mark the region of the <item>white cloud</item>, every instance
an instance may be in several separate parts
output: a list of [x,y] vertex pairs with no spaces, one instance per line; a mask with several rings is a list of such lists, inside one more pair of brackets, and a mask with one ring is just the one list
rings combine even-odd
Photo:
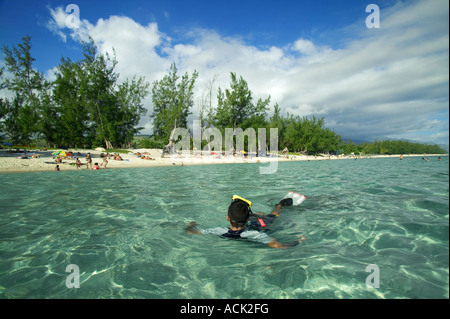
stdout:
[[317,49],[313,42],[309,40],[305,40],[301,38],[296,41],[295,42],[293,46],[293,50],[299,51],[302,54],[307,55],[311,55],[317,53],[318,50]]
[[65,12],[62,7],[58,7],[55,9],[49,8],[50,14],[52,18],[48,21],[47,26],[47,28],[55,34],[57,35],[65,42],[67,41],[67,37],[65,33],[61,30],[66,27],[66,22],[65,22],[68,15]]
[[[203,29],[186,30],[186,41],[173,44],[167,35],[159,31],[156,22],[144,26],[127,17],[112,16],[107,19],[99,19],[94,25],[84,19],[79,29],[67,29],[63,24],[65,13],[60,9],[50,10],[52,20],[47,27],[65,40],[64,35],[84,39],[89,35],[96,41],[101,52],[115,50],[118,62],[117,68],[122,77],[142,75],[151,82],[165,75],[171,62],[175,62],[181,73],[197,70],[200,74],[196,83],[197,99],[203,95],[206,83],[218,75],[215,87],[227,88],[230,80],[229,73],[235,72],[246,80],[255,98],[271,96],[273,105],[277,101],[284,111],[296,115],[324,115],[328,124],[342,135],[351,136],[357,134],[366,138],[373,138],[413,136],[424,127],[430,128],[430,135],[441,136],[439,132],[431,131],[432,115],[448,109],[448,42],[448,1],[415,1],[400,3],[381,11],[381,29],[366,29],[364,21],[348,27],[353,37],[337,49],[315,43],[313,39],[298,38],[283,47],[258,47],[251,45],[236,37],[225,37],[214,31]],[[198,113],[198,104],[193,111]],[[147,107],[152,108],[149,100]],[[435,142],[443,143],[440,139]]]
[[142,26],[131,19],[126,17],[113,16],[106,20],[100,19],[96,25],[90,25],[88,28],[88,33],[98,45],[100,52],[104,53],[110,52],[114,49],[119,63],[117,67],[119,72],[127,76],[137,74],[147,75],[152,80],[155,74],[162,72],[170,63],[165,59],[159,56],[156,49],[165,38],[158,30],[156,23],[150,23],[146,26]]

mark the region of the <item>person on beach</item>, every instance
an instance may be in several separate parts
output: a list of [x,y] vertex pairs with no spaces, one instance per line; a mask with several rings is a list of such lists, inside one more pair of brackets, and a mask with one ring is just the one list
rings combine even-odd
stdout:
[[304,236],[299,235],[297,240],[291,243],[282,243],[267,235],[263,230],[266,230],[279,216],[283,207],[292,205],[292,198],[285,198],[278,203],[275,208],[270,214],[258,213],[253,213],[251,210],[251,202],[236,195],[234,195],[231,203],[228,209],[227,220],[231,225],[228,229],[219,227],[211,229],[199,230],[195,222],[190,223],[186,230],[190,234],[214,234],[222,237],[234,239],[246,239],[266,244],[272,248],[289,248],[297,245],[306,239]]
[[108,161],[106,156],[104,156],[103,159],[103,161],[101,165],[103,165],[103,166],[106,170],[107,167]]
[[87,163],[86,161],[87,170],[88,168],[89,170],[89,166],[90,166],[92,170],[92,158],[90,153],[89,152],[86,156]]
[[95,170],[99,170],[100,168],[97,162],[96,162],[93,167],[92,169]]
[[82,164],[79,158],[76,158],[76,163],[75,164],[78,170],[80,168]]
[[55,169],[56,171],[60,171],[60,169],[59,165],[56,165]]

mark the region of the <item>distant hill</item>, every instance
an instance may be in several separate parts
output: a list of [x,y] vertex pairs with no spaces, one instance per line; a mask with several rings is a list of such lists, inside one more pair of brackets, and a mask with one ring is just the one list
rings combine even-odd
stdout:
[[447,144],[438,144],[438,146],[445,150],[446,150],[447,153],[449,153],[449,145]]

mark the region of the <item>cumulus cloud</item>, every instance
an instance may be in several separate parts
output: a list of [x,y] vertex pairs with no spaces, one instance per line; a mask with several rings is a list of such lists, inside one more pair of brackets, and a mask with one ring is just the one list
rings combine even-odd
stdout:
[[304,38],[301,38],[294,42],[292,49],[299,52],[304,55],[311,56],[309,55],[317,54],[318,50],[312,41],[303,39]]
[[67,41],[67,37],[65,33],[62,31],[66,26],[66,19],[68,15],[65,12],[62,7],[58,7],[55,9],[49,8],[51,18],[47,23],[47,28],[62,39],[63,43]]
[[[89,35],[96,41],[101,52],[111,52],[113,47],[118,61],[118,70],[123,77],[144,76],[151,82],[165,75],[171,62],[175,62],[181,73],[197,70],[200,74],[196,84],[196,95],[199,99],[204,93],[206,84],[216,77],[215,87],[227,88],[230,80],[229,73],[234,72],[244,77],[256,98],[272,96],[272,103],[278,103],[284,112],[301,116],[316,115],[325,116],[327,125],[346,137],[358,136],[363,139],[400,138],[410,138],[435,139],[436,143],[448,143],[448,2],[412,1],[397,4],[381,11],[381,29],[367,29],[364,22],[358,21],[347,27],[346,39],[338,48],[316,43],[314,39],[296,38],[282,47],[263,47],[252,45],[237,37],[227,37],[208,29],[188,29],[184,40],[173,44],[170,37],[159,30],[156,23],[141,25],[129,17],[114,16],[92,23],[83,19],[80,29],[68,29],[63,23],[67,14],[60,8],[50,9],[51,19],[47,27],[65,42],[69,36],[73,39],[85,39]],[[151,101],[147,101],[147,107],[151,110]],[[198,104],[193,111],[198,114]],[[442,119],[442,114],[447,114],[447,119]]]

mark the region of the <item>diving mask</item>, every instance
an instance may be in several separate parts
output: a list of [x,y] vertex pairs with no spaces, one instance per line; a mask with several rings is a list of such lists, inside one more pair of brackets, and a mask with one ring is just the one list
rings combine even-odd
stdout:
[[236,200],[240,200],[248,204],[249,208],[251,208],[252,204],[252,202],[241,197],[237,195],[233,195],[232,199],[233,201]]

